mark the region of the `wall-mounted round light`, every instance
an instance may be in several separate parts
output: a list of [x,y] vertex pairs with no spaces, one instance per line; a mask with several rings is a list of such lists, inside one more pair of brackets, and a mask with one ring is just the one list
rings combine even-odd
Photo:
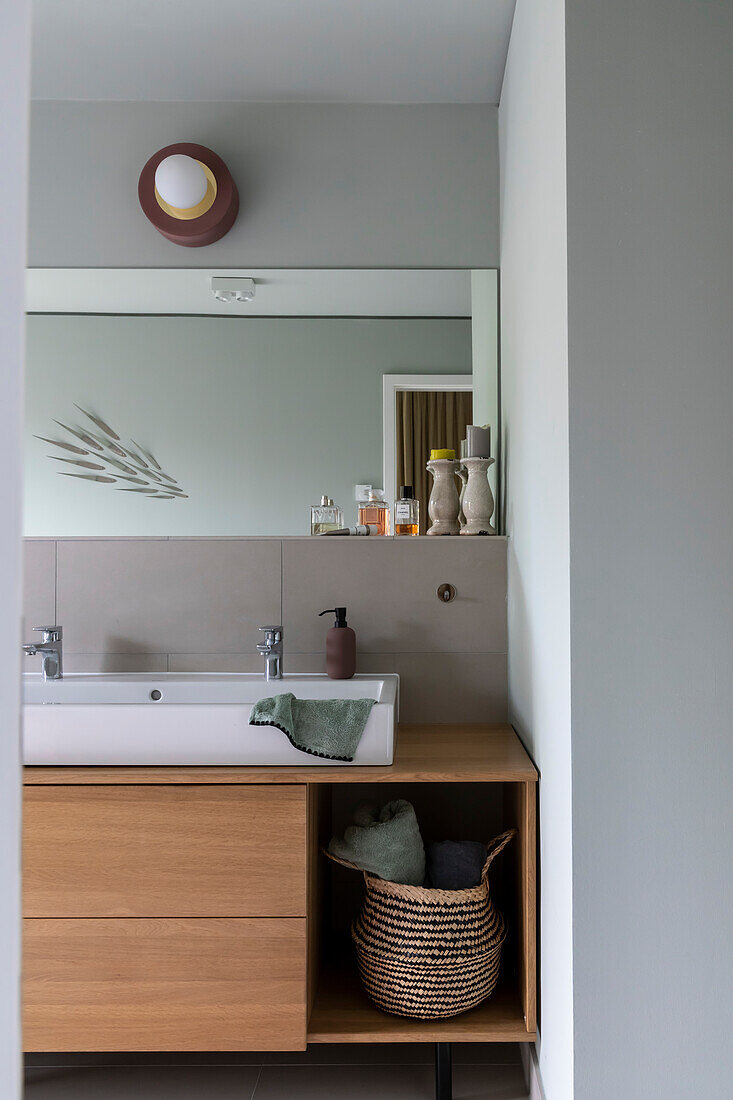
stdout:
[[198,247],[213,243],[225,235],[233,225],[238,212],[238,194],[236,186],[223,160],[207,147],[191,143],[178,143],[159,150],[148,160],[139,177],[138,188],[139,201],[145,215],[160,233],[172,242],[183,246]]
[[211,186],[209,179],[202,163],[192,157],[181,154],[175,154],[162,159],[155,170],[155,184],[156,198],[161,206],[187,211],[197,208],[203,201]]

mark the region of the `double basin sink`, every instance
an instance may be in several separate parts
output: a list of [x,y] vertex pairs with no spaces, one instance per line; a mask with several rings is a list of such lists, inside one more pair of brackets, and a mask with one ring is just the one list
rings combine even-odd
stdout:
[[79,766],[234,765],[289,766],[345,766],[343,762],[324,759],[300,751],[275,727],[249,725],[250,710],[259,699],[291,691],[299,699],[371,698],[375,701],[354,758],[353,765],[386,765],[393,763],[399,676],[358,675],[349,680],[334,681],[322,675],[295,675],[268,682],[260,675],[248,674],[68,674],[61,679],[45,681],[40,675],[24,675],[24,708],[23,754],[26,765]]

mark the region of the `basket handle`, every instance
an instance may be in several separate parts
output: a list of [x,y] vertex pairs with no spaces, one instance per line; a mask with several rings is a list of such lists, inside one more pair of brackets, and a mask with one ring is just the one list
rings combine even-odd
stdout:
[[482,870],[482,880],[487,877],[491,863],[494,859],[517,833],[516,828],[512,828],[496,836],[487,846],[488,852],[487,857]]
[[[512,828],[496,836],[487,846],[488,854],[482,870],[482,880],[487,876],[491,864],[494,859],[517,833],[516,828]],[[332,861],[349,869],[355,870],[363,874],[366,881],[367,873],[363,869],[354,863],[334,855],[326,848],[321,848],[323,854]]]
[[352,862],[336,856],[330,852],[327,848],[323,847],[321,850],[324,855],[332,861],[349,869],[355,870],[365,875],[365,879],[367,873],[359,866]]

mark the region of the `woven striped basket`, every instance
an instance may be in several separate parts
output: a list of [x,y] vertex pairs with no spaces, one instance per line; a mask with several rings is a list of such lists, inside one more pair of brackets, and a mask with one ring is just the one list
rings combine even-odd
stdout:
[[[491,901],[488,877],[490,864],[517,831],[512,829],[499,835],[490,843],[480,885],[462,890],[439,890],[394,883],[365,872],[366,893],[362,909],[352,925],[360,975],[366,991],[377,1006],[391,1014],[426,1019],[450,1017],[475,1007],[492,993],[499,977],[501,949],[506,933],[504,920]],[[357,870],[354,864],[326,853],[333,861]]]

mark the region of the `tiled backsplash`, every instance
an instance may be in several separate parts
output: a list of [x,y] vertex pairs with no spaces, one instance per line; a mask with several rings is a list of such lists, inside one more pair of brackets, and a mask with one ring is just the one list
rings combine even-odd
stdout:
[[[317,612],[337,605],[347,605],[349,623],[357,632],[358,672],[399,672],[401,679],[401,719],[405,722],[492,722],[506,719],[506,540],[497,538],[353,539],[270,538],[72,539],[26,541],[25,610],[26,634],[34,625],[57,622],[63,626],[65,671],[261,671],[263,662],[256,651],[259,624],[283,623],[286,672],[324,671],[324,637],[333,620]],[[444,605],[435,591],[445,581],[457,587],[456,600]]]

